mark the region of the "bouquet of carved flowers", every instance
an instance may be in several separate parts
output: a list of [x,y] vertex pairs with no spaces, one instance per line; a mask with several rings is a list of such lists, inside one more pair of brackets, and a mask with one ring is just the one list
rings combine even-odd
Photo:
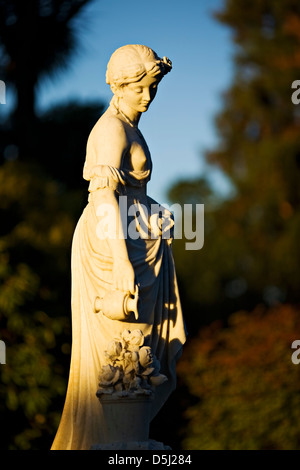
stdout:
[[98,397],[104,394],[113,394],[119,396],[128,396],[129,394],[140,395],[151,395],[154,388],[167,380],[166,376],[160,373],[160,364],[156,357],[152,354],[150,346],[144,346],[144,336],[141,330],[136,329],[132,331],[125,329],[119,338],[113,340],[109,343],[105,352],[106,362],[102,367],[99,377],[99,386],[97,392]]

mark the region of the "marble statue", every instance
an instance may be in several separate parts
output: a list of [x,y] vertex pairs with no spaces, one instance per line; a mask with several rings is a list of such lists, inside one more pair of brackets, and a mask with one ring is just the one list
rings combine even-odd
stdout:
[[[176,385],[176,364],[186,337],[172,253],[172,215],[147,195],[146,188],[151,175],[152,165],[150,152],[138,125],[142,113],[146,112],[155,96],[161,79],[172,69],[171,61],[165,57],[161,60],[152,49],[142,45],[126,45],[116,50],[112,55],[107,67],[106,80],[114,94],[108,108],[95,125],[88,138],[83,178],[89,182],[89,193],[88,202],[75,229],[72,246],[72,349],[69,379],[65,403],[59,427],[51,449],[73,450],[89,449],[95,444],[103,442],[102,432],[104,416],[99,395],[112,392],[113,386],[120,377],[114,375],[111,364],[107,363],[107,358],[120,354],[122,342],[142,348],[137,352],[134,348],[124,352],[123,358],[136,358],[130,362],[132,371],[137,367],[137,356],[142,365],[143,373],[127,382],[127,391],[119,385],[119,389],[113,391],[126,395],[130,387],[135,387],[135,393],[144,393],[140,384],[151,371],[151,384],[158,387],[151,402],[151,419],[156,415]],[[120,203],[126,201],[127,212],[120,209]]]

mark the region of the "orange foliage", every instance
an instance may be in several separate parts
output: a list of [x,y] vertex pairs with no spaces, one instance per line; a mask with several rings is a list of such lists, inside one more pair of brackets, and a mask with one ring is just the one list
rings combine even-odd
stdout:
[[295,37],[295,39],[296,39],[300,40],[300,19],[298,15],[294,14],[289,14],[285,19],[283,26],[283,29],[284,33],[288,34]]
[[186,415],[189,422],[185,435],[184,446],[189,449],[296,449],[300,447],[300,365],[295,365],[291,359],[293,351],[291,347],[293,341],[300,338],[300,311],[288,305],[282,305],[269,310],[259,307],[253,313],[239,312],[230,317],[228,327],[224,328],[218,323],[202,329],[197,338],[192,340],[186,348],[178,369],[178,373],[192,395],[198,398],[199,402],[187,410]]

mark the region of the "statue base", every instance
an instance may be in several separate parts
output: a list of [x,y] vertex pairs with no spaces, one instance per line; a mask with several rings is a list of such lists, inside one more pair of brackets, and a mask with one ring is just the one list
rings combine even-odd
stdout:
[[167,446],[160,442],[150,439],[145,441],[136,441],[122,442],[118,441],[105,444],[97,444],[92,446],[90,450],[125,450],[123,451],[132,450],[172,450],[171,447]]
[[90,450],[171,450],[170,446],[166,446],[162,443],[149,438],[149,430],[151,406],[154,396],[152,392],[150,395],[137,395],[129,392],[128,396],[121,396],[117,394],[107,395],[101,395],[98,397],[101,404],[104,418],[102,425],[103,437],[103,441],[92,446]]
[[143,442],[147,442],[149,435],[150,414],[153,396],[137,396],[131,393],[129,396],[121,397],[113,395],[101,395],[99,399],[102,406],[103,418],[102,426],[103,440],[98,444],[109,445],[112,443]]

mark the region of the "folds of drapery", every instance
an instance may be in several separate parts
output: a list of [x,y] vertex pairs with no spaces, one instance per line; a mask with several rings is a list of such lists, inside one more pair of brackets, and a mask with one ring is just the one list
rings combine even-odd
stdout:
[[151,170],[149,169],[142,171],[122,169],[117,168],[107,165],[95,165],[91,167],[84,165],[83,178],[90,182],[88,190],[91,192],[108,187],[116,191],[120,194],[126,192],[126,186],[137,187],[139,188],[144,186],[150,179]]
[[[96,230],[98,220],[95,206],[91,197],[78,223],[74,234],[72,248],[72,353],[67,393],[62,418],[52,448],[65,450],[88,449],[93,445],[102,442],[104,425],[101,405],[96,396],[99,373],[104,360],[104,353],[107,343],[121,334],[124,329],[141,329],[145,337],[145,343],[150,346],[161,365],[161,372],[168,377],[168,381],[159,386],[156,391],[152,409],[152,418],[156,415],[176,385],[176,362],[181,352],[182,345],[185,341],[185,329],[180,302],[171,246],[161,237],[154,239],[126,239],[129,258],[135,271],[136,282],[139,286],[139,318],[129,317],[128,322],[112,320],[100,313],[95,315],[93,308],[96,296],[103,296],[112,289],[112,270],[113,260],[107,240],[98,238]],[[108,186],[116,190],[127,185],[137,187],[145,185],[150,176],[150,172],[132,172],[98,164],[89,170],[85,169],[84,178],[90,181],[90,193]],[[137,201],[136,191],[133,200]]]

